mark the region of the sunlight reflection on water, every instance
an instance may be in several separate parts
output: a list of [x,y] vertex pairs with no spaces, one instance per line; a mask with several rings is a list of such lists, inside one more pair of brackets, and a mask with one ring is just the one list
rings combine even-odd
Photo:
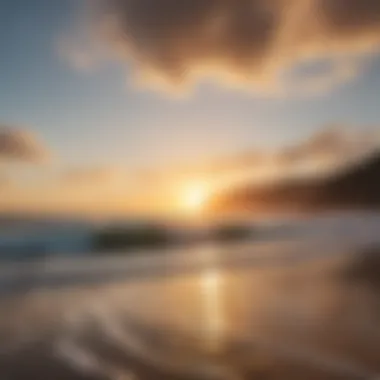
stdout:
[[223,298],[223,275],[216,269],[212,269],[201,274],[201,296],[203,301],[204,315],[204,319],[203,319],[206,342],[205,342],[209,349],[213,351],[218,349],[221,344],[222,338],[223,340],[222,334],[224,330]]

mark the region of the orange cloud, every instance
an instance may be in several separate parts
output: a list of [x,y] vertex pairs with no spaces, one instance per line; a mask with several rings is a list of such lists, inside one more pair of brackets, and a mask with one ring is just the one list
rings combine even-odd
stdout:
[[51,156],[46,146],[44,146],[36,136],[28,131],[15,129],[0,125],[0,161],[14,161],[32,163],[42,162],[46,160]]

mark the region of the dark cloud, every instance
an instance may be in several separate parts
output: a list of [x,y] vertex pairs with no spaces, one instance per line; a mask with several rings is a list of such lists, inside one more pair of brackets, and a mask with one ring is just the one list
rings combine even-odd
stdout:
[[49,158],[49,153],[46,147],[38,140],[36,136],[31,133],[24,130],[18,130],[11,128],[0,126],[0,162],[5,161],[15,161],[33,163],[44,161]]
[[357,36],[364,36],[368,33],[376,32],[378,33],[380,29],[380,2],[377,0],[319,0],[319,8],[321,11],[321,16],[324,16],[325,24],[329,32],[334,33],[341,37],[347,37],[354,38]]
[[[266,87],[278,87],[279,77],[283,70],[298,64],[309,57],[331,59],[335,62],[323,78],[318,77],[316,82],[323,82],[325,87],[350,79],[352,75],[342,75],[338,68],[353,64],[353,57],[359,53],[378,51],[380,40],[380,2],[376,0],[97,0],[97,24],[104,33],[115,52],[128,60],[133,59],[139,71],[151,79],[159,77],[169,83],[176,84],[186,82],[203,73],[220,76],[227,80],[244,82]],[[318,85],[312,81],[311,86]],[[310,89],[304,84],[302,88]]]

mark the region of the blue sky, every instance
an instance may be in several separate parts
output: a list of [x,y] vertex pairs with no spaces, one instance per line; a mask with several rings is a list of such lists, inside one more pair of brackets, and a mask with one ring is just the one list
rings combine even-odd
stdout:
[[0,44],[3,52],[0,64],[0,114],[2,123],[17,126],[23,126],[38,132],[62,160],[76,164],[95,162],[125,163],[125,165],[149,165],[156,162],[216,155],[244,148],[277,145],[297,140],[330,122],[353,124],[358,128],[370,124],[378,124],[380,119],[377,94],[380,88],[380,62],[374,59],[369,70],[353,81],[322,96],[300,98],[278,99],[266,98],[235,90],[230,90],[217,85],[201,85],[186,99],[177,100],[161,93],[138,90],[128,81],[128,76],[117,63],[105,65],[87,73],[73,68],[58,53],[57,40],[76,23],[77,2],[69,0],[13,0],[3,2],[0,18],[2,30]]
[[330,123],[340,123],[358,131],[366,126],[376,126],[380,124],[380,110],[378,96],[380,88],[380,61],[375,54],[359,75],[351,81],[317,96],[271,97],[230,88],[214,83],[199,83],[191,94],[181,99],[176,99],[162,92],[137,89],[132,83],[132,74],[123,62],[107,62],[87,71],[75,69],[59,52],[57,41],[75,27],[80,4],[73,0],[3,0],[1,4],[0,23],[0,45],[2,52],[0,62],[0,123],[13,128],[24,128],[38,134],[53,153],[60,165],[76,166],[93,165],[115,165],[130,168],[142,168],[216,157],[253,148],[264,149],[293,143],[306,138]]

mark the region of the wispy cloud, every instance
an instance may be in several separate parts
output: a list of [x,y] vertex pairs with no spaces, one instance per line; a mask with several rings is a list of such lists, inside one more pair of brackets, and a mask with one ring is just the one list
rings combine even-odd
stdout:
[[87,43],[80,42],[70,35],[61,35],[56,41],[56,49],[60,57],[64,60],[71,66],[75,69],[82,71],[89,71],[93,69],[97,61],[93,53],[89,48]]
[[349,160],[357,158],[378,147],[380,142],[375,131],[368,130],[361,132],[349,132],[340,126],[335,125],[326,128],[313,135],[308,139],[300,143],[286,148],[278,154],[278,162],[284,164],[296,164],[308,160],[328,160],[332,162],[340,162],[343,160]]
[[[106,44],[118,59],[134,63],[137,75],[145,82],[173,86],[182,86],[195,82],[204,75],[211,76],[225,84],[241,85],[263,92],[282,94],[298,92],[316,94],[333,88],[353,79],[365,69],[364,58],[380,51],[380,2],[376,0],[186,0],[179,1],[167,0],[99,0],[88,2],[96,29],[93,39]],[[296,74],[289,82],[284,78],[287,72],[316,60],[325,64],[326,69],[305,78]],[[82,51],[76,58],[80,65],[86,64]]]

